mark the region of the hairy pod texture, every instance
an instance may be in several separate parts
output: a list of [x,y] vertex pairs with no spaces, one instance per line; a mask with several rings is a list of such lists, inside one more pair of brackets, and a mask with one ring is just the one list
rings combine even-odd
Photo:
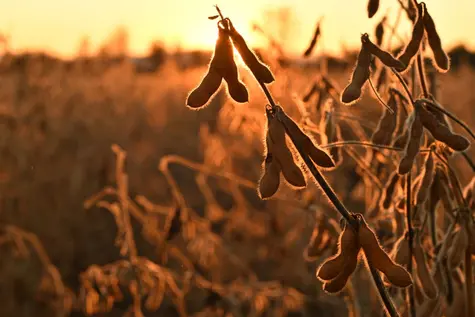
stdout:
[[426,9],[423,19],[424,27],[426,32],[429,45],[433,53],[434,64],[437,70],[444,73],[448,71],[450,67],[450,62],[449,58],[443,49],[440,37],[438,34],[434,21],[429,13]]
[[368,261],[367,263],[383,273],[391,284],[395,286],[404,288],[412,284],[412,279],[408,272],[400,265],[394,263],[388,255],[382,248],[374,232],[369,227],[363,217],[358,217],[361,219],[358,234],[359,241]]
[[418,6],[418,16],[416,21],[413,27],[412,35],[411,39],[407,45],[398,57],[398,60],[405,66],[400,68],[396,68],[397,72],[402,72],[406,70],[410,66],[411,62],[418,52],[424,35],[424,19],[423,21],[424,13],[424,8],[420,3]]
[[345,104],[352,104],[359,100],[361,96],[363,87],[370,76],[371,53],[366,46],[362,43],[361,49],[358,56],[357,60],[356,65],[353,72],[350,83],[346,86],[341,96],[341,102]]
[[435,166],[433,157],[431,152],[429,152],[426,157],[424,162],[424,166],[421,175],[421,181],[415,191],[416,192],[415,199],[415,204],[421,206],[427,201],[434,178],[435,172]]
[[280,167],[278,163],[268,149],[268,152],[264,164],[263,173],[259,182],[258,188],[258,192],[261,198],[261,199],[265,199],[269,198],[274,195],[277,191],[279,187],[280,183],[280,175],[281,171]]
[[451,148],[456,151],[464,151],[470,146],[470,142],[466,138],[461,135],[453,133],[448,126],[439,121],[435,115],[431,112],[427,110],[422,100],[416,100],[415,104],[416,106],[416,111],[418,111],[420,119],[425,128],[429,131],[434,138],[439,141],[444,143]]
[[404,64],[399,60],[392,56],[390,53],[383,50],[378,46],[373,43],[369,38],[369,35],[365,33],[365,34],[362,35],[361,40],[363,44],[371,54],[375,56],[386,66],[394,68],[399,69],[404,67]]
[[423,131],[423,126],[418,111],[414,110],[410,115],[407,120],[408,140],[404,151],[403,156],[399,163],[398,172],[400,175],[406,174],[410,171],[413,165],[414,161],[416,157],[419,152]]
[[312,160],[315,164],[321,167],[328,168],[335,167],[335,164],[329,154],[319,147],[314,144],[314,143],[300,128],[284,111],[280,106],[276,106],[276,115],[285,127],[288,134],[298,145]]
[[241,34],[237,32],[232,23],[228,19],[229,23],[230,33],[234,46],[241,56],[244,62],[254,75],[258,81],[268,84],[273,82],[275,80],[273,75],[269,68],[265,64],[260,61],[254,53],[248,46]]
[[306,181],[302,171],[295,161],[293,155],[286,142],[286,133],[283,124],[274,116],[268,116],[268,130],[267,137],[271,151],[275,159],[280,167],[283,175],[289,184],[298,187],[306,187]]

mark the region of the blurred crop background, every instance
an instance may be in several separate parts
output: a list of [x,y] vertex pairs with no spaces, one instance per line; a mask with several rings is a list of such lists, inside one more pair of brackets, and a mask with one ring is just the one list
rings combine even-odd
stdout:
[[[315,276],[315,268],[335,250],[336,238],[315,262],[307,262],[303,255],[315,225],[324,214],[337,220],[336,213],[312,182],[305,191],[282,187],[276,199],[261,201],[254,188],[261,175],[266,101],[248,71],[241,67],[240,73],[250,92],[250,102],[244,105],[234,104],[222,90],[206,109],[198,112],[186,108],[185,101],[190,90],[197,85],[205,72],[217,34],[215,22],[206,18],[216,12],[209,1],[64,1],[46,0],[5,2],[0,5],[0,123],[0,316],[82,316],[88,313],[84,292],[85,274],[92,267],[101,267],[124,259],[115,240],[120,234],[114,214],[86,201],[108,186],[117,187],[117,157],[126,152],[124,171],[128,176],[131,222],[138,255],[171,270],[182,288],[188,271],[198,272],[208,281],[229,287],[231,296],[215,298],[199,287],[192,287],[185,301],[188,315],[220,316],[212,307],[238,302],[250,306],[232,316],[265,315],[272,316],[345,316],[347,295],[327,296]],[[296,101],[306,93],[318,74],[324,70],[340,89],[346,85],[356,56],[360,33],[373,33],[376,24],[385,14],[391,26],[399,13],[397,1],[385,1],[376,18],[368,21],[364,12],[367,1],[302,1],[222,1],[218,3],[273,71],[277,80],[270,88],[276,98],[295,119],[300,117]],[[430,1],[432,12],[452,61],[450,73],[437,77],[438,99],[457,115],[475,128],[475,23],[470,15],[475,9],[472,1],[441,1]],[[370,206],[364,184],[351,185],[359,163],[345,153],[343,165],[325,175],[338,194],[354,212],[365,212]],[[337,106],[344,139],[355,139],[354,123],[362,129],[359,137],[369,138],[377,123],[381,108],[368,92],[356,108]],[[184,230],[167,242],[167,259],[163,259],[163,230],[176,206],[177,192],[165,175],[168,170],[187,204],[199,220],[193,234]],[[353,284],[363,311],[378,317],[379,303],[366,275],[361,273]],[[133,297],[126,296],[112,306],[105,297],[104,311],[92,311],[96,316],[122,316],[132,312]],[[168,292],[157,312],[143,310],[144,316],[180,316],[172,294]],[[320,18],[322,33],[313,56],[305,60],[301,57]],[[463,183],[467,183],[473,175],[463,159],[457,158],[454,162]],[[395,48],[410,36],[409,25],[402,21],[392,44]],[[365,149],[355,149],[357,156],[364,157]],[[112,204],[113,194],[102,198]],[[198,241],[190,247],[190,234]],[[166,170],[164,162],[172,158]],[[62,282],[62,292],[55,284]],[[474,157],[473,147],[467,154]]]

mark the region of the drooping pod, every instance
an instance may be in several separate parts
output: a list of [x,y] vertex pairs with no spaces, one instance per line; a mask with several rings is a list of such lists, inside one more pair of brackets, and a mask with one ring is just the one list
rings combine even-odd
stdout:
[[263,173],[259,182],[258,188],[258,192],[261,199],[266,199],[274,195],[277,191],[279,187],[280,183],[280,176],[281,170],[279,165],[272,155],[272,153],[268,152],[264,164]]
[[404,288],[412,284],[412,279],[410,275],[401,265],[394,263],[385,251],[381,247],[375,234],[368,226],[364,218],[359,214],[360,223],[358,234],[359,242],[365,254],[369,264],[384,274],[390,283],[395,286]]
[[435,173],[435,166],[431,151],[427,155],[424,163],[424,167],[422,171],[422,178],[415,191],[416,192],[415,197],[415,205],[421,206],[425,203],[429,195],[432,184],[434,179]]
[[384,32],[384,25],[386,21],[386,15],[378,24],[375,29],[376,43],[379,46],[381,46],[383,42]]
[[424,292],[428,298],[432,299],[436,298],[438,294],[438,290],[435,282],[430,272],[428,265],[427,258],[422,246],[420,239],[420,234],[418,234],[414,242],[413,253],[414,251],[414,258],[416,265],[418,277],[421,282],[422,288]]
[[464,258],[465,251],[469,244],[468,237],[467,233],[463,227],[456,231],[453,241],[452,245],[449,250],[449,264],[451,268],[455,268],[459,266],[462,262]]
[[448,71],[450,67],[450,62],[449,58],[443,49],[440,37],[438,34],[434,21],[428,11],[426,6],[425,14],[423,18],[424,26],[427,36],[428,42],[433,54],[434,65],[438,71],[444,73]]
[[239,80],[239,76],[237,66],[234,60],[234,52],[229,33],[226,28],[218,25],[219,33],[218,39],[216,44],[215,53],[210,65],[210,69],[216,69],[217,72],[220,73],[227,83],[229,95],[237,102],[243,103],[248,101],[248,91],[244,84]]
[[392,250],[390,254],[391,259],[396,263],[400,265],[405,267],[408,265],[409,261],[409,245],[408,240],[407,233],[406,233],[399,238],[394,245]]
[[407,142],[402,159],[400,161],[398,169],[398,173],[402,175],[408,173],[411,169],[413,165],[415,158],[419,152],[423,131],[423,127],[418,110],[414,110],[409,116],[407,120],[408,141]]
[[398,57],[398,59],[405,67],[395,69],[399,72],[403,72],[410,66],[411,62],[414,57],[418,53],[424,34],[424,19],[423,21],[424,13],[424,7],[420,4],[418,4],[418,16],[413,28],[411,40]]
[[295,161],[291,151],[287,145],[285,135],[286,133],[283,125],[276,116],[272,115],[268,113],[268,134],[267,132],[268,146],[274,158],[277,162],[287,182],[292,185],[298,187],[306,187],[306,181],[302,171]]
[[325,226],[325,221],[320,221],[314,228],[309,242],[304,250],[303,254],[306,261],[314,261],[320,256],[327,250],[332,239]]
[[395,196],[396,188],[398,184],[400,178],[399,174],[395,171],[389,176],[387,183],[384,187],[383,192],[380,199],[380,207],[384,209],[388,209],[390,207],[393,200]]
[[218,90],[220,86],[222,81],[222,77],[216,70],[209,68],[207,74],[203,78],[199,85],[190,93],[187,99],[186,103],[190,108],[197,109],[204,107],[211,99],[211,98]]
[[376,129],[372,136],[371,141],[375,144],[386,145],[390,145],[392,141],[394,132],[397,128],[398,122],[398,109],[396,97],[393,93],[390,93],[389,99],[387,103],[388,107],[393,110],[394,113],[390,113],[384,106],[383,112],[381,116]]
[[345,227],[339,237],[338,246],[338,253],[335,255],[329,258],[318,268],[317,273],[318,278],[325,281],[329,281],[337,277],[340,272],[344,269],[345,264],[350,258],[357,257],[357,252],[358,254],[360,248],[357,235],[351,227],[347,223]]
[[360,52],[357,59],[356,66],[353,72],[350,83],[346,86],[341,96],[341,102],[348,105],[354,103],[360,99],[362,92],[363,87],[369,78],[370,74],[371,54],[366,45],[362,43]]
[[362,35],[361,40],[364,46],[366,46],[369,52],[375,56],[386,66],[394,68],[399,69],[404,67],[404,64],[399,60],[394,57],[389,53],[383,50],[372,42],[369,38],[369,35],[366,33]]
[[368,2],[367,9],[368,17],[371,18],[377,13],[379,6],[379,0],[369,0]]
[[321,167],[328,168],[335,167],[335,164],[329,154],[319,147],[314,144],[314,143],[300,128],[284,111],[280,106],[276,106],[275,111],[276,111],[276,115],[285,127],[289,135],[302,149],[312,160],[315,164]]
[[415,105],[416,109],[419,113],[420,120],[424,126],[431,134],[435,139],[439,141],[444,143],[451,148],[456,151],[464,151],[470,146],[470,142],[466,138],[461,135],[453,133],[447,125],[445,125],[436,118],[433,113],[427,110],[424,105],[424,101],[420,100],[416,100]]
[[265,64],[259,61],[257,57],[252,50],[248,47],[246,42],[239,32],[238,33],[229,19],[229,23],[230,35],[233,42],[234,46],[241,56],[244,62],[254,75],[258,81],[268,84],[273,82],[275,80],[273,74]]

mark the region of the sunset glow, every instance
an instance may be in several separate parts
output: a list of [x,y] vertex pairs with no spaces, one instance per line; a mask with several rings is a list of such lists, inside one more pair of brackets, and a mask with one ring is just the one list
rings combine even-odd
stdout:
[[[310,38],[316,21],[324,15],[323,32],[323,45],[326,50],[335,53],[339,52],[342,46],[354,46],[359,39],[359,35],[365,32],[372,33],[375,25],[386,12],[392,12],[392,23],[398,9],[394,1],[382,1],[383,9],[371,20],[366,17],[366,1],[339,1],[338,6],[332,1],[300,0],[243,0],[239,1],[193,0],[144,0],[130,1],[120,0],[84,1],[62,0],[24,0],[20,1],[5,1],[0,4],[2,15],[0,22],[0,31],[11,36],[11,47],[15,50],[24,50],[29,49],[50,51],[63,56],[72,56],[77,51],[79,40],[86,35],[90,38],[93,52],[117,26],[126,26],[130,35],[130,49],[132,54],[141,54],[146,52],[152,39],[162,41],[167,48],[174,49],[178,47],[185,49],[210,49],[216,38],[215,22],[207,20],[207,16],[215,14],[213,5],[217,3],[222,9],[224,14],[232,17],[235,24],[252,44],[258,46],[267,44],[261,36],[252,31],[251,25],[254,20],[265,27],[264,12],[292,5],[294,18],[288,31],[288,42],[284,43],[285,50],[290,53],[302,51]],[[428,0],[427,4],[431,13],[434,17],[445,46],[449,48],[455,45],[463,43],[472,48],[475,46],[475,22],[472,15],[475,10],[475,2],[468,0],[453,2],[442,0]]]

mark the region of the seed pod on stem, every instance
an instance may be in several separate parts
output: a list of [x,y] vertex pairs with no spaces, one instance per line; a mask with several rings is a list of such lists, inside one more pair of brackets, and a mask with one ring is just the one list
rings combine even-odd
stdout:
[[285,133],[285,129],[283,125],[276,116],[267,111],[268,121],[268,132],[267,137],[269,141],[269,147],[271,148],[271,152],[280,167],[285,179],[292,185],[298,187],[305,187],[306,183],[305,178],[299,166],[295,163],[294,158],[286,142]]
[[264,164],[263,173],[259,182],[258,188],[258,192],[261,199],[265,199],[269,198],[274,195],[277,191],[279,187],[280,183],[280,176],[281,170],[279,165],[272,155],[272,153],[268,152]]
[[426,157],[424,164],[424,167],[422,171],[422,177],[421,181],[415,191],[416,193],[415,198],[415,204],[421,206],[425,203],[429,195],[431,186],[434,179],[435,171],[435,167],[433,158],[431,152],[429,152]]
[[[334,107],[330,98],[322,109],[321,114],[321,118],[319,124],[320,140],[320,144],[324,146],[332,142],[337,142],[335,141],[341,140],[341,132],[340,128],[335,121],[333,113],[334,111]],[[332,158],[335,163],[335,168],[340,164],[342,160],[341,147],[332,147],[329,151]]]
[[407,120],[408,134],[408,141],[405,148],[403,157],[399,163],[398,172],[400,175],[406,174],[410,171],[413,165],[415,158],[419,152],[423,131],[423,126],[418,111],[414,110],[409,116]]
[[391,92],[387,103],[390,109],[392,109],[394,113],[390,113],[384,106],[383,112],[378,123],[378,126],[373,134],[371,139],[373,144],[387,145],[391,144],[393,136],[398,124],[397,105],[397,101],[395,95]]
[[357,60],[356,66],[353,72],[351,80],[349,84],[345,88],[341,96],[341,102],[345,104],[350,105],[356,102],[360,99],[362,92],[363,87],[369,78],[370,74],[371,54],[366,46],[362,42],[361,48]]
[[354,231],[350,226],[346,224],[345,227],[339,237],[338,246],[338,253],[335,255],[329,258],[318,268],[317,273],[318,278],[325,281],[329,281],[337,277],[339,273],[343,270],[347,262],[352,258],[357,258],[360,248],[357,235]]
[[398,59],[405,67],[395,69],[399,72],[403,72],[410,66],[411,62],[414,57],[418,52],[424,35],[424,23],[423,19],[424,13],[424,7],[420,4],[418,4],[418,16],[413,28],[411,40],[400,55],[399,54]]
[[453,133],[448,126],[445,125],[441,122],[430,112],[425,108],[423,100],[416,100],[415,104],[416,110],[420,115],[420,119],[425,128],[429,131],[434,138],[439,141],[444,143],[451,148],[456,151],[464,151],[470,146],[470,142],[466,138],[461,135]]
[[429,45],[433,53],[434,67],[440,72],[444,73],[448,71],[450,67],[450,62],[449,58],[443,49],[442,46],[441,40],[436,29],[434,21],[428,11],[426,6],[425,14],[423,18],[424,26],[426,32]]
[[427,297],[431,299],[435,299],[438,295],[438,290],[435,282],[430,272],[428,264],[426,255],[422,247],[420,233],[419,231],[414,242],[413,253],[414,251],[414,259],[416,263],[418,277],[421,282],[422,288]]
[[300,128],[284,111],[280,106],[276,106],[275,110],[276,116],[279,120],[285,126],[286,130],[289,135],[305,152],[313,160],[315,164],[321,167],[328,168],[334,167],[335,165],[331,157],[325,151],[314,144],[313,142]]
[[380,22],[376,27],[375,32],[376,39],[377,39],[376,43],[379,47],[383,43],[384,31],[384,25],[386,21],[387,17],[385,16]]
[[234,27],[231,21],[227,19],[229,23],[229,32],[231,36],[234,46],[241,56],[244,62],[254,75],[258,81],[268,84],[274,82],[274,77],[272,73],[266,65],[260,61],[259,61],[257,57],[247,45],[247,44],[243,37],[237,31]]
[[362,215],[358,215],[359,223],[358,238],[368,261],[367,263],[383,273],[391,284],[395,286],[404,288],[412,284],[412,279],[409,273],[400,265],[394,263],[385,251],[381,247],[375,234],[368,226]]
[[371,41],[368,34],[366,33],[362,35],[361,40],[363,44],[368,50],[368,51],[379,59],[386,66],[394,68],[399,69],[404,67],[404,64],[399,60],[395,58],[389,53],[383,50],[379,47],[373,43]]
[[390,255],[391,259],[396,263],[402,266],[407,267],[407,266],[409,262],[409,248],[408,237],[407,233],[405,233],[398,239],[394,245]]

